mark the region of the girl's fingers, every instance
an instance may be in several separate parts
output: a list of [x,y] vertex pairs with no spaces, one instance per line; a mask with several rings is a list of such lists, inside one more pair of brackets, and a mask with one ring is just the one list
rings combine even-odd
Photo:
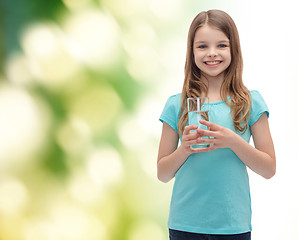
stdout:
[[191,130],[195,130],[199,127],[196,125],[189,125],[185,127],[183,133],[183,135],[188,135],[189,134]]
[[222,129],[220,128],[222,127],[214,123],[204,120],[200,120],[199,122],[204,125],[207,126],[214,131]]
[[198,144],[197,139],[189,141],[185,144],[189,147],[191,147],[193,145],[197,145]]
[[191,146],[200,144],[204,143],[209,144],[214,144],[214,139],[208,139],[198,138],[193,139],[195,140],[190,140],[185,142],[185,146],[187,147],[191,147]]
[[192,149],[192,152],[195,153],[204,152],[208,152],[216,149],[217,147],[214,145],[212,145],[212,146],[204,148]]
[[187,129],[186,126],[183,132],[182,142],[183,141],[188,141],[196,139],[199,137],[200,137],[200,135],[197,131],[191,132],[189,131],[194,130],[195,130],[199,127],[196,125],[190,125],[192,126],[187,126]]
[[213,138],[199,138],[196,140],[197,144],[203,143],[210,144],[214,144],[215,143],[215,139]]
[[197,133],[201,136],[202,136],[217,137],[217,133],[213,131],[200,129],[197,129]]
[[[209,145],[209,147],[198,149],[196,149],[196,152],[200,152],[200,150],[209,151],[214,150],[212,149],[216,149],[213,147],[211,147],[215,145],[215,139],[205,138],[199,138],[197,139],[196,140],[195,145],[204,144]],[[192,145],[194,145],[193,143]]]
[[216,147],[217,146],[213,145],[207,148],[201,149],[201,152],[207,152],[212,151],[216,149]]

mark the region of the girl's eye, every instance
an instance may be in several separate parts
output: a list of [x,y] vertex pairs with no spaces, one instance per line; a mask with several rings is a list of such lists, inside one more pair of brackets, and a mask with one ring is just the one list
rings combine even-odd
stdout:
[[202,45],[198,46],[198,48],[203,49],[207,47],[206,45]]
[[220,43],[219,48],[224,48],[228,46],[224,44],[221,44]]

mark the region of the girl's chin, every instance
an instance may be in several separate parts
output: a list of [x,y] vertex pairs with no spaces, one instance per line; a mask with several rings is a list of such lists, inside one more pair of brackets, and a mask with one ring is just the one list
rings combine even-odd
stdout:
[[202,76],[203,76],[208,79],[212,78],[216,78],[223,77],[225,73],[223,72],[220,73],[216,72],[218,73],[214,72],[213,73],[211,72],[202,72]]

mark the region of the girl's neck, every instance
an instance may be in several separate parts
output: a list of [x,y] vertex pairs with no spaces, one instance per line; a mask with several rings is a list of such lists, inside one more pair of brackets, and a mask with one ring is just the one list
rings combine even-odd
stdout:
[[221,93],[221,86],[223,82],[224,78],[225,77],[222,76],[218,77],[208,77],[208,79],[204,77],[204,81],[205,80],[208,87],[208,93],[206,94],[209,98],[209,102],[211,103],[214,102],[218,102],[222,100]]

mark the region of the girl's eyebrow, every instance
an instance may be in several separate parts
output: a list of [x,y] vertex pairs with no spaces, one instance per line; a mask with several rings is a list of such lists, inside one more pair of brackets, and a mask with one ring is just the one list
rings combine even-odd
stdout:
[[[208,43],[208,41],[204,41],[201,40],[194,42],[195,44]],[[219,41],[217,42],[219,43],[229,43],[229,40],[221,40]]]
[[229,43],[231,41],[227,40],[222,40],[217,43]]
[[206,43],[206,41],[196,41],[193,43]]

